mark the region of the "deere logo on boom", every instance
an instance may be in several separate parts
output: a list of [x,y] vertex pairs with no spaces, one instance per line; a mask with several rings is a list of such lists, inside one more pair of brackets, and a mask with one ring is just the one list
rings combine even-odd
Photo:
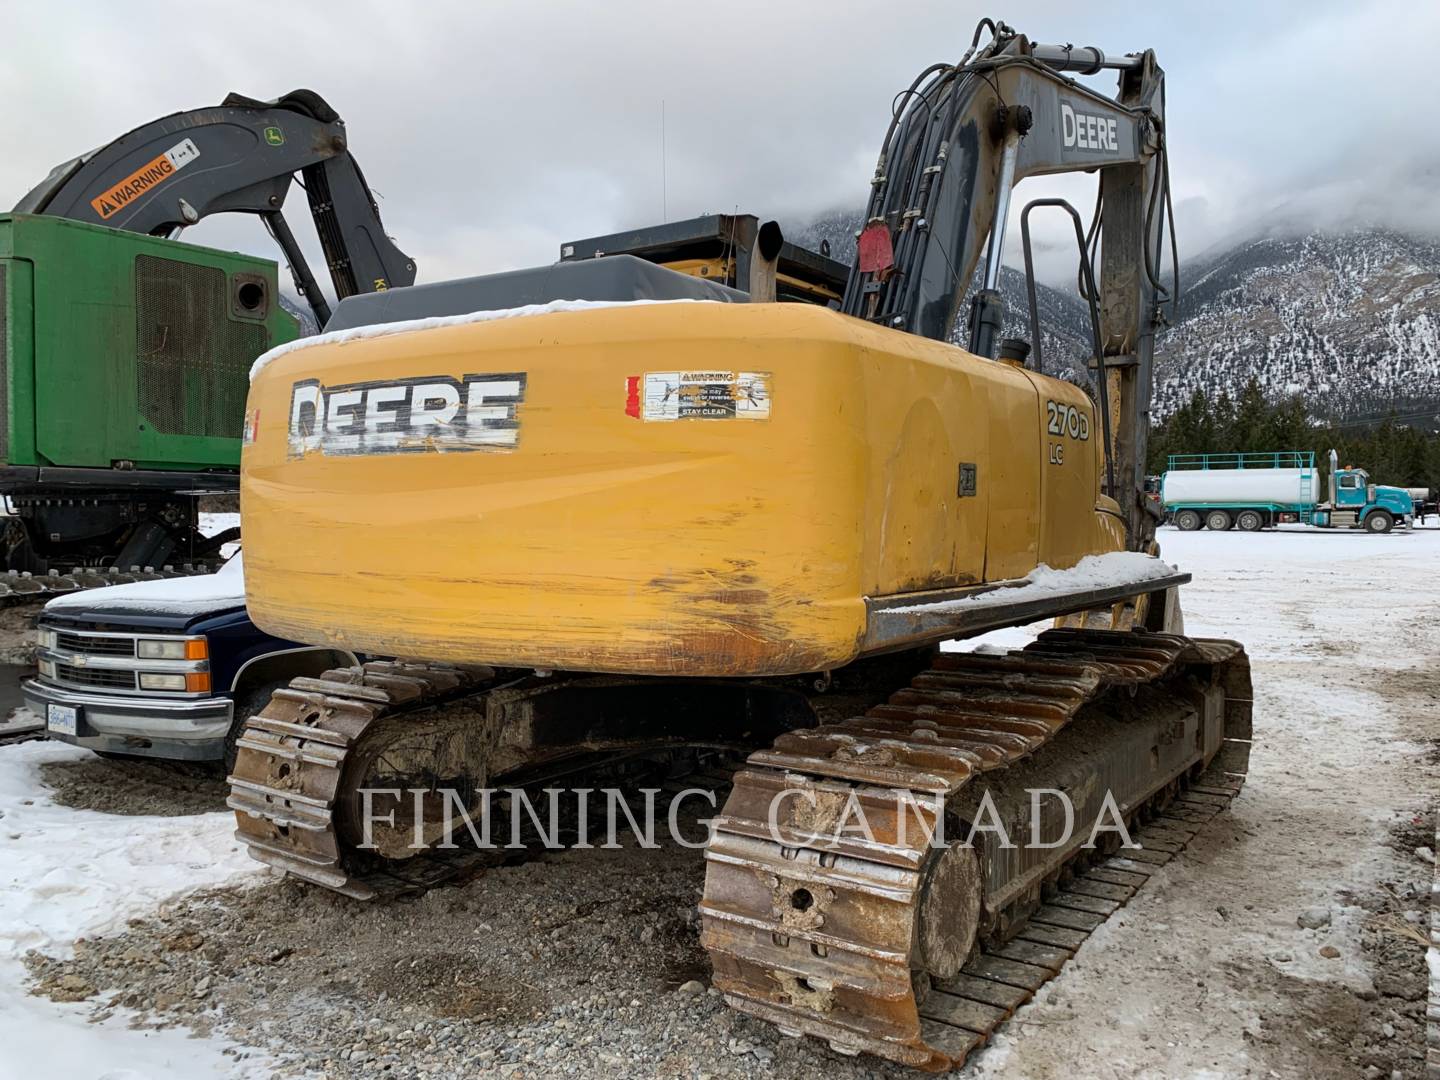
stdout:
[[107,220],[137,198],[167,180],[179,170],[200,156],[200,151],[193,141],[187,138],[144,165],[91,201],[91,206],[102,220]]
[[324,387],[317,379],[293,383],[288,436],[290,456],[297,457],[317,451],[325,455],[369,455],[430,452],[505,451],[516,448],[519,430],[518,409],[525,397],[526,373],[488,373],[456,377],[440,375]]
[[1067,149],[1081,149],[1119,154],[1117,119],[1103,115],[1081,112],[1062,102],[1061,106],[1063,146]]

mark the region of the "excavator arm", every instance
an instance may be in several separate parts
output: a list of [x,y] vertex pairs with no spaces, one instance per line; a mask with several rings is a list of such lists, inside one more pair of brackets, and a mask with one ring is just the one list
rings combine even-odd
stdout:
[[283,251],[299,289],[323,327],[331,312],[282,211],[296,175],[306,195],[337,298],[414,283],[416,266],[385,234],[379,212],[357,162],[348,151],[344,121],[317,93],[299,89],[274,102],[263,102],[232,93],[218,107],[177,113],[148,123],[83,156],[59,165],[14,208],[16,213],[47,214],[138,233],[168,237],[212,214],[232,212],[259,214]]
[[[1143,551],[1153,536],[1154,522],[1143,497],[1145,445],[1149,422],[1153,337],[1164,304],[1174,302],[1178,286],[1162,284],[1158,272],[1169,200],[1164,140],[1163,75],[1152,51],[1112,58],[1095,48],[1033,44],[1003,24],[984,20],[961,63],[932,65],[898,96],[877,165],[858,252],[842,304],[846,313],[935,339],[950,340],[965,296],[983,257],[986,269],[969,314],[968,348],[978,355],[994,357],[1005,315],[997,284],[1012,187],[1023,177],[1096,170],[1101,185],[1097,213],[1081,248],[1081,292],[1094,301],[1099,398],[1114,437],[1111,446],[1112,493],[1126,514],[1131,547]],[[1119,71],[1119,88],[1113,99],[1078,83],[1064,73],[1094,74],[1106,68]],[[983,48],[977,42],[987,27],[994,36]]]

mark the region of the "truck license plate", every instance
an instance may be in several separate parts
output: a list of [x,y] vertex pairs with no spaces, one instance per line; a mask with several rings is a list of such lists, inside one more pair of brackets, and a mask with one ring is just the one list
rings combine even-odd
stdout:
[[47,707],[47,726],[49,731],[59,734],[75,736],[78,732],[78,709],[74,707],[50,703]]

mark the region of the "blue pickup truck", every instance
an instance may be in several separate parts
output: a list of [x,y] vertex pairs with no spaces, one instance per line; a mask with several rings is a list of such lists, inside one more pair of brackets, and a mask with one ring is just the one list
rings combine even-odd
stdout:
[[22,685],[26,706],[45,722],[48,736],[108,755],[233,763],[235,739],[246,718],[263,708],[273,690],[295,678],[353,664],[357,659],[345,650],[308,646],[272,637],[259,630],[246,615],[242,556],[237,555],[216,574],[140,582],[84,591],[50,600],[38,617],[38,676]]

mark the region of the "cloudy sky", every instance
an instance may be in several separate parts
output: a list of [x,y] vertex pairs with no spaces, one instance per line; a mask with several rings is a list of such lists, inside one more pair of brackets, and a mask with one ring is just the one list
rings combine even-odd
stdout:
[[[231,90],[268,100],[301,85],[322,93],[347,121],[351,145],[380,199],[386,226],[430,280],[552,261],[565,240],[712,211],[742,210],[794,222],[828,209],[862,205],[892,96],[930,61],[959,59],[979,15],[996,15],[1037,41],[1096,45],[1116,54],[1153,47],[1167,72],[1172,171],[1184,255],[1271,224],[1334,226],[1366,221],[1440,227],[1440,139],[1432,115],[1440,94],[1440,2],[1297,0],[1124,3],[1020,2],[995,10],[949,0],[726,0],[705,4],[663,0],[444,0],[251,3],[62,2],[6,5],[7,62],[0,70],[10,132],[0,163],[0,202],[11,206],[54,165],[169,111],[216,104]],[[269,254],[269,241],[256,222],[211,219],[185,238]],[[1027,181],[1025,196],[1058,190],[1088,211],[1091,180]],[[289,203],[292,223],[305,234],[303,193]]]

